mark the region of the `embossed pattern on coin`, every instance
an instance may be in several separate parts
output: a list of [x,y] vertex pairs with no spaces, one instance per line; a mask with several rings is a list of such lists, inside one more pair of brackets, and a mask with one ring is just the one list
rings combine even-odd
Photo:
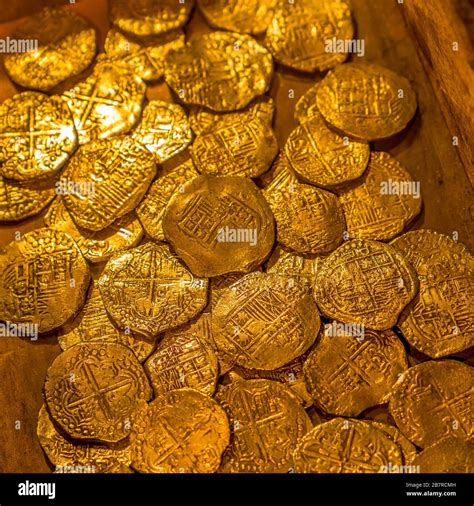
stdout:
[[467,473],[472,474],[474,471],[474,442],[470,441],[463,441],[446,438],[430,446],[419,453],[412,463],[413,466],[419,466],[419,473]]
[[315,116],[320,116],[316,101],[317,90],[319,85],[319,81],[318,81],[301,96],[295,105],[294,117],[298,122],[302,124],[311,119]]

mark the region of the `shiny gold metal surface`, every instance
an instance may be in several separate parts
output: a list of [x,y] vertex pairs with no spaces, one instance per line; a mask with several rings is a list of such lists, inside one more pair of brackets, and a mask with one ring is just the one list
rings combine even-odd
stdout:
[[474,442],[470,441],[460,441],[447,438],[440,441],[428,447],[418,454],[416,458],[412,461],[412,465],[418,467],[420,473],[468,473],[472,474],[474,471]]

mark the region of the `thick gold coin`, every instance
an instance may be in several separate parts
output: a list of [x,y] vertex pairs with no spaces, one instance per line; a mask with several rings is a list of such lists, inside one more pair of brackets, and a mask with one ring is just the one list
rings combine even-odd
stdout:
[[217,176],[208,175],[196,177],[184,184],[180,192],[175,193],[168,204],[163,219],[163,228],[166,239],[170,242],[177,253],[196,276],[210,277],[232,272],[250,272],[263,263],[271,251],[274,242],[275,232],[274,219],[271,210],[257,186],[249,179],[237,176]]
[[353,38],[354,29],[351,17],[350,3],[346,0],[303,0],[291,1],[279,0],[275,13],[266,32],[265,43],[272,53],[277,62],[297,70],[306,72],[323,71],[343,62],[347,57],[347,52],[338,52],[336,40],[349,40]]
[[64,432],[74,439],[114,443],[121,441],[130,434],[138,404],[141,399],[148,401],[153,394],[144,370],[133,352],[125,346],[114,343],[93,343],[73,346],[58,356],[48,369],[43,394],[52,418]]
[[232,433],[231,444],[224,454],[220,472],[247,473],[252,472],[281,473],[290,472],[292,467],[291,453],[298,440],[306,434],[312,427],[311,421],[301,405],[289,388],[279,383],[263,379],[257,380],[240,380],[219,388],[216,399],[224,408],[229,418]]
[[474,442],[470,441],[462,441],[446,438],[430,446],[419,453],[412,463],[412,465],[417,467],[419,473],[432,473],[436,474],[443,473],[474,473]]
[[330,72],[319,84],[317,92],[317,107],[327,122],[340,131],[356,139],[367,141],[373,141],[389,137],[403,130],[415,114],[417,106],[416,96],[408,80],[383,67],[367,63],[351,63],[339,66]]
[[29,17],[10,37],[17,41],[36,42],[34,50],[7,54],[4,60],[5,69],[14,82],[26,88],[48,91],[68,78],[78,75],[92,63],[96,53],[96,36],[94,28],[83,18],[69,10],[57,8],[45,8],[39,13]]
[[159,333],[186,323],[204,309],[207,303],[207,279],[197,278],[191,274],[167,245],[150,242],[114,256],[107,264],[99,281],[99,286],[106,309],[117,325],[122,329],[129,329],[150,338],[156,337]]
[[251,100],[265,93],[269,88],[273,70],[273,62],[270,53],[250,36],[226,32],[213,32],[213,33],[201,35],[191,40],[184,48],[170,51],[165,59],[165,78],[167,83],[184,103],[205,106],[216,111],[230,111],[240,109],[249,104]]
[[315,280],[314,295],[319,308],[324,315],[346,323],[360,324],[375,330],[387,330],[395,325],[402,310],[415,296],[418,290],[418,280],[414,269],[397,249],[387,244],[368,240],[356,239],[344,243],[324,260]]
[[370,162],[362,178],[350,187],[342,189],[339,193],[347,224],[348,237],[370,239],[383,241],[388,240],[399,234],[420,213],[422,202],[420,190],[420,183],[412,180],[411,176],[398,161],[385,152],[372,152],[370,156]]
[[116,220],[131,212],[142,199],[156,174],[156,166],[154,157],[146,148],[129,137],[116,137],[108,139],[98,140],[81,147],[72,159],[61,179],[61,186],[68,189],[63,196],[64,202],[73,219],[77,225],[88,230],[97,231],[103,230]]
[[408,369],[400,378],[394,388],[390,400],[389,406],[390,412],[398,427],[407,438],[415,444],[422,448],[432,445],[444,437],[457,438],[461,440],[472,440],[474,436],[474,422],[472,418],[472,414],[474,399],[474,369],[466,364],[453,360],[441,360],[424,362]]
[[103,139],[115,135],[128,132],[139,120],[145,95],[146,87],[143,81],[127,68],[105,62],[97,65],[92,74],[88,78],[62,94],[62,98],[67,104],[72,113],[80,144],[85,144],[95,139]]
[[316,101],[317,90],[319,85],[319,81],[310,88],[300,97],[295,105],[294,117],[298,122],[302,124],[316,116],[320,116]]
[[23,182],[27,181],[50,178],[56,176],[75,150],[77,146],[78,139],[72,115],[67,106],[57,97],[52,97],[36,92],[25,92],[16,95],[2,103],[0,107],[0,174],[7,178]]
[[355,326],[334,321],[325,325],[315,346],[304,363],[304,375],[309,391],[318,405],[327,413],[349,417],[355,417],[368,408],[388,401],[393,386],[402,372],[408,368],[408,364],[404,346],[393,331],[378,332],[364,329],[362,325]]
[[222,291],[220,298],[212,312],[212,321],[213,335],[218,349],[234,358],[237,364],[247,368],[266,370],[276,369],[287,364],[307,351],[316,339],[320,324],[319,314],[309,289],[290,276],[254,272],[243,277]]
[[296,472],[307,473],[375,473],[386,472],[394,466],[400,467],[404,463],[400,447],[384,432],[365,422],[351,419],[335,418],[313,428],[306,436],[301,439],[293,454]]
[[143,404],[135,422],[131,436],[132,454],[132,467],[139,472],[150,473],[211,473],[216,471],[219,466],[222,454],[229,443],[230,433],[228,420],[224,411],[213,399],[194,389],[184,388],[168,392],[148,405]]
[[11,243],[0,251],[0,320],[9,321],[16,324],[27,323],[37,326],[37,332],[45,333],[59,327],[76,314],[84,303],[91,277],[88,265],[75,242],[64,232],[42,228],[25,234],[18,240]]
[[449,237],[430,230],[416,230],[405,234],[395,239],[392,244],[401,251],[416,269],[420,284],[420,289],[416,299],[403,311],[398,325],[411,345],[430,357],[437,358],[460,352],[474,345],[474,329],[472,325],[474,318],[474,259],[462,244],[453,240]]

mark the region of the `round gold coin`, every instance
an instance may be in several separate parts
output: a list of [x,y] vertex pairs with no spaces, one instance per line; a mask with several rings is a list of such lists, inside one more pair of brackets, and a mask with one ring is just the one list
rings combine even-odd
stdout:
[[184,184],[181,190],[173,195],[166,209],[163,219],[163,228],[166,239],[170,242],[178,255],[196,276],[210,277],[232,272],[250,272],[263,263],[272,249],[275,233],[274,219],[271,210],[257,186],[249,179],[237,176],[217,176],[208,175],[196,177]]
[[417,106],[416,96],[408,80],[383,67],[367,63],[350,63],[339,66],[330,72],[319,84],[317,92],[317,106],[325,120],[332,126],[351,137],[365,141],[373,141],[389,137],[403,130],[415,114]]
[[170,51],[165,59],[165,78],[167,83],[184,103],[205,106],[216,111],[230,111],[240,109],[249,104],[251,100],[265,93],[269,88],[273,70],[273,64],[271,54],[250,36],[226,32],[213,32],[213,33],[201,35],[191,40],[184,48]]
[[316,97],[319,84],[319,81],[310,88],[300,97],[295,105],[295,109],[294,114],[295,118],[298,122],[302,124],[316,116],[320,116],[316,101]]
[[256,380],[241,380],[219,388],[216,399],[224,408],[229,418],[232,433],[231,444],[223,457],[221,472],[245,473],[261,472],[272,473],[281,473],[290,472],[293,466],[291,455],[295,445],[312,427],[311,421],[304,409],[289,388],[277,382],[263,379]]
[[25,323],[35,326],[35,332],[46,333],[60,326],[76,314],[84,303],[91,277],[88,265],[76,244],[68,235],[62,232],[45,228],[41,228],[26,234],[0,251],[0,320],[7,321],[17,324]]
[[427,361],[410,368],[403,373],[393,390],[389,405],[390,412],[398,427],[407,438],[415,444],[422,448],[432,445],[444,437],[457,438],[461,440],[472,440],[474,436],[474,423],[472,417],[472,407],[474,400],[474,369],[466,364],[453,360],[443,360],[439,361]]
[[143,404],[135,421],[131,437],[132,453],[132,467],[139,472],[150,473],[211,473],[216,471],[219,466],[222,454],[229,443],[230,433],[228,420],[224,411],[214,400],[200,392],[189,388],[170,391],[148,405]]
[[116,324],[122,329],[129,329],[150,338],[156,337],[159,333],[185,323],[201,312],[207,303],[207,279],[197,278],[191,274],[167,245],[150,242],[116,255],[108,262],[99,280],[99,286],[106,309]]
[[72,115],[67,106],[57,97],[52,97],[36,92],[25,92],[16,95],[2,103],[0,107],[0,174],[7,178],[23,182],[27,181],[50,178],[56,176],[73,153],[77,146],[78,139]]
[[418,288],[418,282],[415,270],[397,249],[387,244],[368,240],[356,239],[344,243],[324,260],[315,280],[314,295],[319,308],[324,315],[346,323],[361,324],[373,330],[387,330],[395,325],[402,310],[416,295]]
[[474,473],[474,442],[470,441],[462,441],[446,438],[430,446],[419,453],[412,463],[419,473],[431,473],[435,474],[446,473]]

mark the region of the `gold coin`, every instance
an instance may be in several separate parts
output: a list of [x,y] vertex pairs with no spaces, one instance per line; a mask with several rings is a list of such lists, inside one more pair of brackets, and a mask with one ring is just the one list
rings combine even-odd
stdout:
[[346,219],[349,237],[371,239],[383,241],[391,239],[402,231],[420,213],[422,204],[421,195],[416,187],[420,183],[415,183],[409,174],[398,161],[385,152],[371,152],[369,166],[363,176],[354,186],[340,190],[340,199]]
[[343,211],[337,197],[332,193],[310,185],[299,183],[295,175],[289,167],[286,158],[282,156],[281,161],[285,166],[274,179],[270,185],[266,187],[263,193],[273,212],[277,226],[277,239],[279,243],[300,254],[327,254],[334,250],[343,242],[346,226]]
[[143,229],[136,215],[132,212],[118,219],[105,229],[98,232],[92,232],[77,226],[72,219],[61,197],[57,197],[50,206],[44,218],[45,226],[60,230],[66,233],[75,240],[85,258],[92,263],[98,263],[106,261],[115,253],[135,246],[139,243],[143,236]]
[[402,372],[408,368],[408,364],[404,346],[393,331],[378,332],[366,329],[362,326],[347,325],[334,321],[325,325],[316,345],[304,363],[304,375],[309,391],[318,405],[327,413],[340,416],[355,417],[368,408],[388,401],[393,386]]
[[133,210],[142,199],[156,174],[156,166],[153,155],[144,147],[129,137],[116,137],[91,142],[79,149],[72,159],[61,181],[63,187],[67,188],[72,187],[71,191],[64,192],[63,198],[67,209],[78,226],[93,231],[100,231],[112,224],[116,220],[124,216]]
[[474,439],[474,423],[472,417],[472,408],[474,400],[474,369],[466,364],[453,360],[443,360],[441,361],[427,361],[410,368],[404,372],[393,389],[389,404],[390,412],[400,430],[413,443],[422,448],[432,445],[444,437],[457,438],[463,440]]
[[470,441],[460,441],[447,438],[433,444],[418,454],[411,464],[419,469],[419,473],[433,473],[437,474],[442,473],[474,473],[474,442]]
[[52,97],[36,92],[25,92],[16,95],[2,103],[0,107],[0,173],[4,177],[22,182],[53,177],[59,172],[77,147],[78,138],[71,113],[66,105],[57,97]]
[[249,179],[237,176],[215,176],[208,175],[196,177],[184,184],[180,192],[175,193],[168,204],[163,219],[163,230],[166,238],[172,245],[178,255],[196,276],[210,277],[232,272],[250,272],[263,263],[272,249],[275,233],[274,219],[270,208],[256,185]]
[[36,325],[38,333],[46,333],[60,326],[76,314],[84,303],[91,275],[87,264],[75,242],[65,233],[45,228],[41,228],[26,234],[0,251],[0,320],[12,322],[16,324],[25,323]]
[[311,421],[301,405],[289,388],[279,383],[263,379],[237,381],[219,388],[216,399],[224,408],[229,418],[232,434],[231,445],[224,454],[220,472],[246,473],[257,472],[283,473],[288,472],[292,469],[291,453],[297,441],[307,433],[312,427]]
[[365,422],[351,419],[335,418],[313,428],[306,436],[301,439],[293,454],[296,472],[307,473],[376,473],[385,472],[394,466],[401,466],[403,462],[401,449],[386,433]]
[[224,290],[212,313],[212,322],[213,334],[217,348],[233,358],[237,364],[247,368],[266,370],[278,369],[306,352],[316,339],[320,324],[319,313],[308,288],[298,282],[294,277],[255,272],[243,277]]
[[135,422],[131,438],[132,450],[132,467],[139,472],[150,473],[211,473],[216,471],[219,466],[222,454],[229,442],[230,434],[228,421],[225,412],[214,400],[200,392],[189,388],[170,391],[148,405],[143,404]]
[[123,345],[132,350],[141,363],[154,351],[154,343],[148,341],[135,335],[132,335],[129,329],[122,331],[114,326],[106,311],[105,307],[96,282],[92,282],[86,303],[83,309],[76,317],[73,321],[69,322],[62,327],[58,335],[58,342],[64,352],[73,346],[80,344],[88,344],[115,343]]
[[124,31],[141,37],[145,36],[162,34],[175,29],[180,28],[186,24],[194,5],[194,0],[176,1],[178,0],[111,0],[110,5],[110,19],[112,24]]
[[150,338],[156,337],[159,333],[185,323],[201,312],[207,303],[207,279],[197,278],[191,274],[167,245],[150,242],[116,255],[108,262],[99,280],[99,286],[106,309],[116,324],[122,329],[126,328]]
[[90,343],[73,346],[59,355],[48,369],[43,394],[52,418],[64,432],[74,439],[117,443],[129,435],[140,399],[148,401],[153,395],[144,370],[132,351],[126,347],[115,343]]
[[315,115],[296,128],[290,135],[285,146],[285,152],[292,167],[299,176],[305,181],[324,188],[333,188],[358,178],[363,174],[369,161],[370,151],[367,143],[354,141],[340,135],[329,128],[320,114],[316,113]]
[[387,244],[369,240],[355,239],[345,243],[325,259],[316,277],[314,289],[314,296],[320,309],[324,315],[346,323],[360,324],[375,330],[387,330],[395,325],[402,310],[416,295],[418,288],[418,282],[415,270],[397,249]]
[[72,113],[80,144],[85,144],[95,139],[103,139],[115,135],[128,132],[139,120],[145,95],[146,87],[143,81],[129,69],[105,62],[97,65],[92,74],[88,78],[62,94],[62,98],[67,104]]
[[143,111],[141,122],[134,130],[131,135],[133,139],[146,147],[155,157],[156,163],[162,163],[185,149],[190,143],[192,139],[192,132],[185,112],[179,105],[166,102],[159,100],[153,100],[146,105]]
[[198,0],[198,5],[200,10],[208,23],[213,27],[240,33],[257,34],[265,32],[269,24],[278,0],[246,0],[243,2],[240,0]]
[[430,230],[416,230],[405,234],[395,239],[392,244],[402,252],[414,267],[417,272],[421,288],[416,298],[403,312],[398,325],[411,345],[430,357],[437,358],[458,353],[474,345],[474,331],[472,324],[474,317],[474,260],[464,245],[453,240],[449,237]]
[[213,32],[213,33],[201,35],[191,40],[184,48],[170,51],[165,59],[165,78],[167,83],[184,103],[205,106],[216,111],[230,111],[240,109],[249,104],[251,100],[265,93],[269,88],[273,70],[273,62],[270,53],[250,36],[226,32]]
[[305,72],[323,71],[343,62],[347,57],[347,52],[339,52],[336,47],[328,51],[329,43],[339,40],[349,40],[353,37],[354,29],[351,17],[350,3],[346,0],[299,0],[291,2],[280,0],[266,32],[265,43],[272,53],[275,59],[279,63],[297,70]]
[[317,106],[326,121],[340,131],[356,139],[367,141],[373,141],[389,137],[403,130],[415,114],[417,106],[416,96],[408,80],[383,67],[367,63],[351,63],[339,66],[330,72],[319,84],[317,92]]
[[319,82],[317,82],[302,95],[299,99],[295,105],[295,109],[294,114],[295,118],[298,122],[302,124],[316,116],[320,116],[316,101],[316,97],[319,84]]
[[79,74],[91,64],[96,54],[96,36],[94,28],[83,18],[69,10],[56,8],[45,8],[37,14],[30,16],[10,37],[18,41],[36,41],[37,47],[31,51],[6,54],[4,60],[5,68],[9,76],[18,84],[26,88],[48,91],[60,83],[71,77]]

